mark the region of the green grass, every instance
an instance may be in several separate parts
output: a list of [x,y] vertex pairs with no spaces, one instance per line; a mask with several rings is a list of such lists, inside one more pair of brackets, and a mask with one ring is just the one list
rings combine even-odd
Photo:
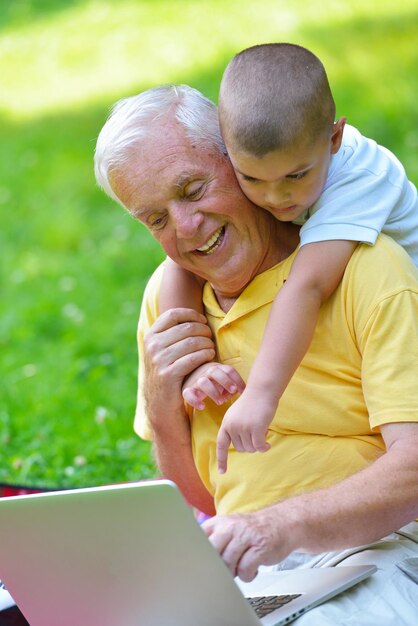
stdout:
[[259,1],[235,0],[95,0],[18,0],[3,4],[0,13],[0,256],[0,442],[1,448],[0,481],[57,487],[94,485],[154,476],[149,444],[140,441],[133,433],[137,367],[135,332],[142,292],[148,277],[163,255],[146,231],[96,189],[91,165],[95,140],[113,101],[162,82],[188,82],[216,100],[219,81],[226,63],[235,52],[248,45],[275,40],[290,41],[311,47],[325,62],[336,98],[338,113],[401,157],[411,179],[418,183],[418,108],[415,97],[418,92],[418,13],[415,0],[395,4],[386,0]]

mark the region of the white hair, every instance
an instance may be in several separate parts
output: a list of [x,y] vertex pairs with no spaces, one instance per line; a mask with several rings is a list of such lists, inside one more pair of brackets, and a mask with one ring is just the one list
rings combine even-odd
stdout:
[[98,185],[116,202],[123,204],[113,191],[109,181],[109,174],[112,169],[119,168],[129,161],[134,146],[148,134],[151,123],[163,117],[174,109],[174,117],[184,128],[187,137],[203,148],[214,148],[221,152],[226,153],[219,127],[217,108],[214,103],[197,90],[186,85],[163,85],[152,88],[137,95],[120,100],[113,107],[110,115],[99,134],[96,145],[94,160],[95,175]]

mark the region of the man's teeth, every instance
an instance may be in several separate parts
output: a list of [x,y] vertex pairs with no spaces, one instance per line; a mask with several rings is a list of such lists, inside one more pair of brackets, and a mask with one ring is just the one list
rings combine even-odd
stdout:
[[200,252],[207,253],[212,253],[216,249],[220,242],[220,237],[224,227],[220,227],[211,237],[204,245],[196,249]]

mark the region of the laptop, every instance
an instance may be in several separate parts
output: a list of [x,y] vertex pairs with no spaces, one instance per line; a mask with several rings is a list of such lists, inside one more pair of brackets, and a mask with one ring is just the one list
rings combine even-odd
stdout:
[[[375,571],[375,566],[324,568],[296,571],[260,573],[252,583],[238,583],[210,543],[175,484],[164,480],[53,492],[0,499],[0,577],[31,626],[261,626],[276,626],[288,623],[307,610],[364,579]],[[249,601],[263,603],[259,597],[268,597],[271,607],[253,608]],[[273,609],[277,596],[285,596],[282,606]]]

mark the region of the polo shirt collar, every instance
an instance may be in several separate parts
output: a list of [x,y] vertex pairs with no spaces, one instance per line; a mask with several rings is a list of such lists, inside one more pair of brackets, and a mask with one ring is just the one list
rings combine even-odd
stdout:
[[283,261],[255,277],[239,296],[229,311],[226,314],[220,307],[210,283],[205,284],[203,292],[203,302],[206,313],[210,316],[217,318],[222,319],[220,326],[225,326],[242,317],[272,302],[280,289],[288,277],[292,263],[297,251],[296,249],[295,252]]

